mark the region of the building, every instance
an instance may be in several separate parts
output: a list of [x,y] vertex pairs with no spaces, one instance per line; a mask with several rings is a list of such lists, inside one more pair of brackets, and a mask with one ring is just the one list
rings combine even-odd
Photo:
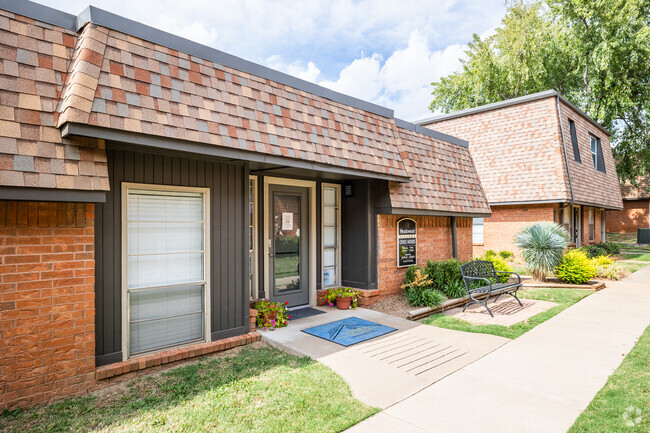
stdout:
[[638,228],[650,228],[650,192],[648,182],[648,177],[640,177],[636,179],[638,187],[634,187],[628,180],[621,189],[621,193],[623,198],[623,209],[619,211],[615,211],[607,213],[607,228],[609,232],[620,233],[637,233]]
[[[472,258],[471,219],[491,214],[465,141],[397,119],[391,110],[344,95],[90,6],[77,17],[32,2],[0,1],[0,409],[37,404],[102,386],[157,366],[259,340],[251,325],[250,299],[264,297],[294,306],[315,305],[320,290],[341,285],[363,289],[365,302],[399,290],[407,264],[453,257]],[[397,222],[411,218],[409,233],[398,235]]]
[[474,218],[473,231],[474,253],[479,255],[489,249],[506,249],[517,251],[513,238],[524,226],[540,221],[555,221],[564,225],[570,234],[571,245],[576,247],[604,241],[606,236],[606,212],[622,209],[621,195],[609,140],[610,133],[554,90],[539,93],[429,118],[415,123],[467,140],[492,212],[491,218]]

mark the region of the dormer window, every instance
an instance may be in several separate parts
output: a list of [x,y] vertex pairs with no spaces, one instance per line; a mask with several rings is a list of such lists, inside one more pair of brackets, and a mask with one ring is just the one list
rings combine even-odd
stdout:
[[590,136],[590,145],[593,163],[596,170],[604,173],[606,172],[605,168],[604,161],[600,139],[594,136]]

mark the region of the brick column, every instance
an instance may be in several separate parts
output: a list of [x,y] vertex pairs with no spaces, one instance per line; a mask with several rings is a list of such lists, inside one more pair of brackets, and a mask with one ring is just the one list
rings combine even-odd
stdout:
[[81,393],[90,387],[94,378],[95,341],[94,268],[94,204],[0,201],[0,409],[32,405],[49,401],[56,397]]

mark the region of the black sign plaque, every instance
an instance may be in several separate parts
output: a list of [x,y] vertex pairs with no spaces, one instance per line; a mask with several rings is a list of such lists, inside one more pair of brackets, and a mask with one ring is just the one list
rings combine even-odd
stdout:
[[417,262],[417,234],[416,223],[413,219],[407,218],[402,218],[397,223],[397,244],[398,250],[397,255],[398,267],[405,267],[415,265]]

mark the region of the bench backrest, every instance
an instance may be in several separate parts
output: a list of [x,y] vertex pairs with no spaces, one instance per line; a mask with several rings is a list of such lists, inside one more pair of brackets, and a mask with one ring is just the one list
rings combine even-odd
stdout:
[[466,264],[460,266],[461,274],[464,277],[494,278],[498,278],[496,272],[494,265],[491,261],[472,261]]

